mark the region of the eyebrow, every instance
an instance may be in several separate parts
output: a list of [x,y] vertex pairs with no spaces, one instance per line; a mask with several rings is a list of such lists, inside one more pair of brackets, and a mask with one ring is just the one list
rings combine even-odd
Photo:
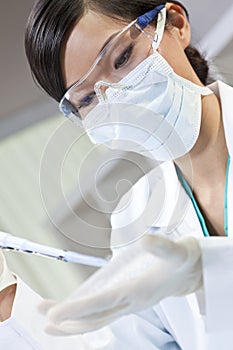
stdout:
[[[117,32],[113,34],[106,40],[101,48],[98,53],[94,60],[93,64],[94,64],[96,60],[99,56],[99,54],[100,56],[102,52],[103,53],[105,49],[114,37],[116,37],[120,31]],[[86,74],[83,75],[83,76],[74,83],[67,87],[66,91],[67,91],[80,81],[82,80],[82,79]]]
[[119,32],[120,34],[120,31],[119,31],[115,33],[110,36],[105,42],[99,52],[97,56],[96,55],[96,59],[104,50],[112,40],[112,39],[118,35]]

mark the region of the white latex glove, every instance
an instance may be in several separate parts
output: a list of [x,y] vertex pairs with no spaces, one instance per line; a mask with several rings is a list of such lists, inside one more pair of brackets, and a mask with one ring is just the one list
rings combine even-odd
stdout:
[[48,324],[46,330],[49,333],[59,335],[78,334],[92,331],[107,325],[121,316],[139,311],[154,305],[163,299],[169,296],[176,296],[191,293],[198,289],[202,284],[202,275],[201,252],[197,239],[190,237],[173,241],[162,236],[146,235],[138,241],[126,247],[119,249],[119,254],[106,265],[89,278],[77,291],[70,299],[54,305],[48,310]]
[[0,292],[4,289],[11,285],[16,283],[17,282],[16,279],[10,271],[7,266],[6,261],[4,257],[4,256],[0,250]]

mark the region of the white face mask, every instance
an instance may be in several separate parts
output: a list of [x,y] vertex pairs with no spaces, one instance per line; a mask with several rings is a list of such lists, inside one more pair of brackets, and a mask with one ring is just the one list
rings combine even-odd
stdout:
[[209,88],[199,86],[177,75],[163,57],[156,50],[152,55],[142,62],[122,80],[114,86],[108,87],[103,97],[100,87],[106,85],[104,81],[96,84],[96,91],[100,102],[87,116],[83,121],[83,125],[92,142],[104,144],[110,148],[136,152],[145,156],[161,161],[173,160],[187,153],[192,149],[196,142],[200,131],[202,107],[201,101],[201,97],[213,93]]

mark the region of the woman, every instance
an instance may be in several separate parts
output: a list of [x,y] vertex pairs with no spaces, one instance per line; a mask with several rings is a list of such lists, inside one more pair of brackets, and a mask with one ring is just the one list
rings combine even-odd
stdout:
[[[230,115],[232,89],[221,82],[206,88],[208,68],[205,62],[196,51],[189,47],[190,29],[186,11],[178,2],[166,3],[162,1],[104,1],[38,0],[29,19],[26,35],[26,52],[35,79],[46,92],[60,103],[60,109],[77,124],[86,130],[93,142],[104,143],[110,147],[131,150],[164,162],[162,166],[162,177],[165,184],[172,182],[171,197],[175,198],[176,188],[182,193],[186,207],[175,215],[175,227],[170,211],[164,206],[165,220],[161,224],[157,218],[149,219],[149,226],[156,228],[170,225],[168,215],[171,220],[171,235],[175,237],[192,236],[197,238],[179,239],[175,242],[157,235],[147,235],[123,250],[109,265],[98,273],[77,292],[77,298],[54,306],[49,313],[50,321],[48,331],[59,334],[75,334],[99,328],[125,314],[138,312],[112,323],[107,349],[116,348],[116,339],[120,339],[125,349],[181,349],[219,348],[224,340],[228,346],[232,343],[231,314],[231,292],[232,288],[231,265],[231,243],[224,239],[200,239],[204,236],[225,236],[232,231],[232,218],[226,214],[232,206],[232,195],[230,157],[233,146],[229,136],[232,129]],[[106,282],[117,268],[124,270],[131,259],[143,257],[145,252],[161,259],[152,262],[146,271],[140,271],[134,281],[123,280],[118,287],[106,286],[100,290],[98,283]],[[194,293],[187,297],[173,298],[168,296],[186,294],[200,290],[203,275],[207,310],[200,310],[203,299]],[[148,231],[147,218],[142,215],[146,222],[135,235],[122,241],[113,237],[113,244],[122,245]],[[149,175],[155,188],[145,207],[145,213],[155,192],[161,176],[157,171]],[[114,215],[112,221],[116,228],[114,235],[129,228],[126,221],[119,225],[119,215]],[[143,179],[137,186],[137,192],[142,193],[144,186]],[[201,311],[205,313],[207,328],[205,332]],[[227,280],[227,294],[223,287]],[[136,226],[133,219],[131,230]],[[91,294],[96,283],[98,288]],[[86,297],[82,294],[86,292],[91,293]]]
[[[231,130],[228,104],[232,93],[230,88],[221,83],[209,88],[205,87],[208,70],[205,62],[189,47],[190,37],[190,28],[185,10],[175,2],[166,4],[167,16],[165,31],[163,2],[155,1],[129,1],[125,2],[113,1],[73,1],[63,2],[59,5],[51,1],[39,1],[30,18],[26,36],[26,51],[34,76],[43,89],[59,102],[61,110],[70,116],[73,121],[86,130],[93,142],[104,143],[113,148],[129,149],[162,161],[171,160],[175,161],[177,173],[194,206],[196,212],[188,211],[174,231],[175,236],[194,235],[198,237],[202,229],[202,235],[225,236],[231,231],[231,217],[227,218],[227,204],[231,208],[231,181],[228,180],[231,146],[229,136]],[[58,324],[54,328],[58,331],[59,320],[69,320],[70,325],[60,327],[60,331],[71,333],[98,327],[125,313],[141,310],[168,295],[165,293],[156,298],[157,285],[151,289],[152,299],[148,291],[145,303],[139,303],[142,291],[138,284],[133,288],[117,288],[115,293],[108,293],[109,302],[106,302],[106,290],[86,301],[82,298],[79,302],[57,306],[50,314],[51,319]],[[210,330],[217,326],[210,321],[222,318],[222,313],[213,308],[216,304],[216,298],[226,301],[226,295],[220,299],[219,285],[209,287],[209,282],[213,280],[213,273],[209,273],[210,267],[218,269],[217,262],[221,266],[224,253],[223,247],[215,246],[216,239],[200,241],[204,266],[205,291],[208,306],[207,323]],[[189,244],[195,252],[196,259],[191,262],[187,259],[187,273],[180,283],[183,288],[167,288],[172,296],[196,290],[201,284],[200,251],[197,246],[193,243]],[[121,312],[110,309],[118,294]],[[170,163],[169,174],[174,183],[178,179]],[[106,268],[106,275],[118,265],[118,261]],[[105,270],[94,279],[105,280]],[[90,319],[90,324],[82,328],[82,320],[85,324],[85,317]],[[193,276],[195,271],[196,277],[192,279],[192,285],[185,282]],[[221,255],[221,259],[215,259],[209,263],[211,257]],[[121,300],[127,300],[127,307],[121,306]],[[157,237],[151,246],[155,249],[158,241]],[[99,311],[99,325],[94,315]],[[108,317],[100,315],[107,311]],[[129,287],[126,281],[123,287]],[[93,311],[95,323],[91,317]],[[209,253],[210,247],[214,253]],[[195,221],[196,214],[199,219]],[[144,289],[148,289],[146,283]]]

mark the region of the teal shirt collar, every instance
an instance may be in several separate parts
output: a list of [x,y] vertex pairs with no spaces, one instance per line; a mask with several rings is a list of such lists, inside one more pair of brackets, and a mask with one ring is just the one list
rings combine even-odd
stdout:
[[[205,237],[209,237],[210,235],[207,228],[204,218],[201,212],[194,196],[191,188],[185,179],[179,168],[176,165],[176,171],[179,179],[182,185],[192,202],[202,228],[203,233]],[[228,235],[228,209],[227,205],[228,199],[227,201],[228,193],[228,184],[229,174],[230,156],[228,156],[226,171],[225,189],[224,192],[224,229],[227,237]]]

